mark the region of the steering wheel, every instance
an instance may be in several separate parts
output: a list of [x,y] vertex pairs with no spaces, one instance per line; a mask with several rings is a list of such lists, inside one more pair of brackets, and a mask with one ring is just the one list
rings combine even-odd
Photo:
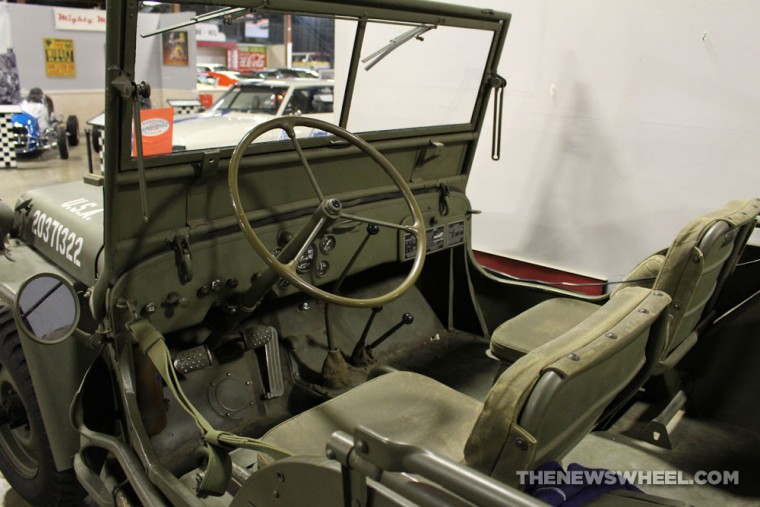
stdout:
[[[260,124],[248,132],[235,147],[229,164],[228,177],[229,193],[239,226],[253,249],[275,273],[312,297],[331,303],[357,308],[380,307],[396,299],[412,287],[421,272],[426,252],[426,237],[422,213],[409,187],[397,170],[379,151],[362,139],[340,127],[318,119],[301,117],[279,117]],[[410,272],[397,287],[380,296],[362,299],[342,296],[321,289],[299,276],[297,269],[298,261],[314,241],[331,225],[341,218],[404,231],[414,236],[416,240],[416,252]],[[240,196],[238,178],[240,162],[251,143],[264,134],[275,129],[282,129],[290,139],[320,203],[313,212],[309,221],[276,256],[261,241],[248,220]],[[316,129],[332,134],[360,150],[378,164],[398,188],[413,218],[413,225],[397,224],[346,213],[340,200],[324,195],[296,137],[295,127],[304,127]]]

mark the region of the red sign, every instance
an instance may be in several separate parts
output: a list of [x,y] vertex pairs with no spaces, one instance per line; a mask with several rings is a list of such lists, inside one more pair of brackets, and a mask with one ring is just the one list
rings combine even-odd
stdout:
[[212,107],[213,103],[213,95],[211,94],[199,94],[199,99],[203,108],[205,109],[209,109]]
[[267,67],[267,61],[266,48],[262,46],[247,47],[243,46],[230,50],[228,54],[228,63],[230,67],[245,73],[258,71]]
[[239,54],[239,69],[242,71],[258,71],[266,68],[266,52],[253,52],[241,51]]

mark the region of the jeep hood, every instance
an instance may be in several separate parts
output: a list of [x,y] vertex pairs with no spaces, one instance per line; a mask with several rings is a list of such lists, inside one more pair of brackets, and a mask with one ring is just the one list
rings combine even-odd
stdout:
[[98,259],[103,246],[103,196],[102,187],[85,184],[82,180],[27,191],[16,204],[17,226],[17,235],[30,246],[51,262],[78,280],[89,286],[94,285],[98,272]]

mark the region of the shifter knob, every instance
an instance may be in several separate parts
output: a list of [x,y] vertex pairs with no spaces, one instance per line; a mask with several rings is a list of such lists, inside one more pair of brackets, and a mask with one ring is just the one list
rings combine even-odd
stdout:
[[414,321],[414,317],[410,312],[409,314],[408,312],[403,314],[402,319],[403,324],[408,325],[413,323]]

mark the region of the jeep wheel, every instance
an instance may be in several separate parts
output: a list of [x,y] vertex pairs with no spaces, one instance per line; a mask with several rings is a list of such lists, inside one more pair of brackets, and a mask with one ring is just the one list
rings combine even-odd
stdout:
[[77,146],[80,140],[79,131],[79,125],[78,118],[72,115],[68,117],[66,123],[66,129],[68,140],[70,146]]
[[57,141],[60,157],[65,160],[69,158],[68,144],[68,136],[65,127],[61,125],[58,128],[56,133],[57,135]]
[[57,471],[47,437],[26,361],[22,352],[18,334],[10,309],[0,302],[0,420],[0,470],[15,491],[33,506],[83,505],[84,491],[78,483],[72,469],[62,472]]

